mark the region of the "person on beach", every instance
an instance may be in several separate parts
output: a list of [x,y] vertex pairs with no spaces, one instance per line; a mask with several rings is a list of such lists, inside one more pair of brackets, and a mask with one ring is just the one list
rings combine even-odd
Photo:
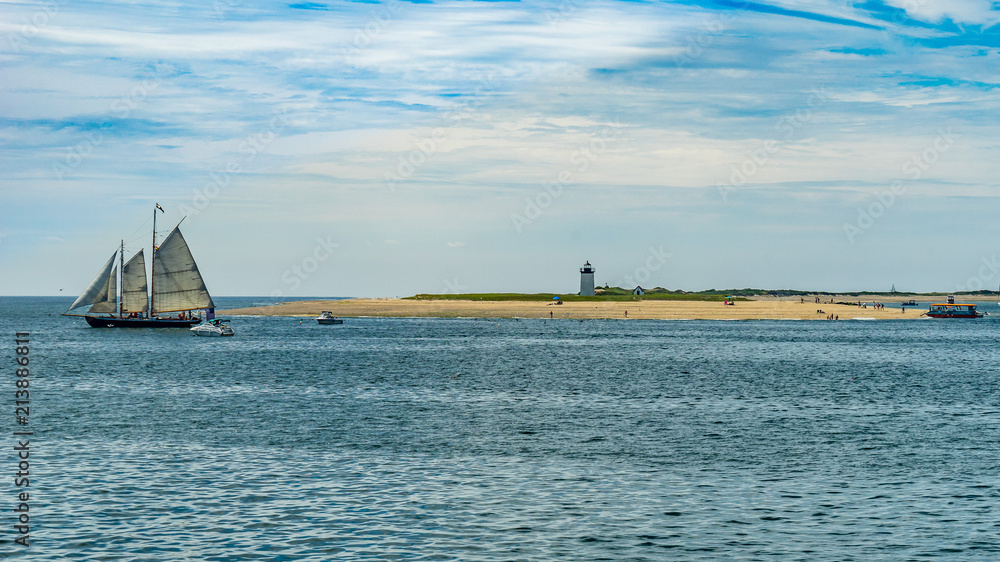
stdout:
[[629,317],[628,316],[628,313],[626,309],[624,313],[625,318]]
[[553,318],[553,313],[554,312],[550,311],[550,319]]

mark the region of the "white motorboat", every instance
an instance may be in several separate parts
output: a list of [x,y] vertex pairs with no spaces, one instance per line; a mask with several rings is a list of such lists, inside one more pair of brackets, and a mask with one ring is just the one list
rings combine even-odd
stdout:
[[320,324],[343,324],[343,320],[334,316],[331,311],[322,311],[320,316],[316,318],[317,322]]
[[218,319],[212,321],[190,328],[194,335],[199,336],[210,337],[233,336],[235,331],[228,325],[228,320]]

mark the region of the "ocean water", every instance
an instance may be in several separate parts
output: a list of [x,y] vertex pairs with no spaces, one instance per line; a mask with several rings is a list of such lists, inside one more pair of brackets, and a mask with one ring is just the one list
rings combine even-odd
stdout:
[[[194,338],[186,330],[92,329],[80,319],[59,317],[71,298],[0,298],[7,432],[0,457],[0,556],[29,560],[825,560],[1000,559],[1000,308],[983,304],[993,315],[977,321],[619,321],[424,319],[349,319],[338,327],[290,318],[234,318],[235,338]],[[30,331],[31,385],[30,548],[15,544],[16,466],[14,412],[14,332]],[[223,308],[269,299],[219,299]]]

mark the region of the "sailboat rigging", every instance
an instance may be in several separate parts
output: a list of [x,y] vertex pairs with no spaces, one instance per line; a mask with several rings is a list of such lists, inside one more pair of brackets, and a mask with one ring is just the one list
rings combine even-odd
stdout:
[[[205,309],[207,319],[213,318],[215,306],[185,239],[179,229],[179,222],[160,245],[156,246],[156,212],[164,210],[157,204],[153,212],[153,251],[151,263],[151,276],[148,292],[144,253],[142,248],[125,263],[124,256],[124,241],[64,315],[69,316],[83,316],[91,327],[188,327],[201,322],[201,318],[187,312]],[[89,309],[83,314],[69,312],[90,305]],[[116,256],[120,258],[118,264],[114,264]]]

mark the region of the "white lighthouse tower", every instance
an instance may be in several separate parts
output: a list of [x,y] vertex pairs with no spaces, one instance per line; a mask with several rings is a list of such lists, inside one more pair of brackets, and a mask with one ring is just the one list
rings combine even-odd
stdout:
[[580,269],[581,277],[579,294],[582,296],[594,296],[595,294],[594,274],[595,270],[587,260],[584,266]]

